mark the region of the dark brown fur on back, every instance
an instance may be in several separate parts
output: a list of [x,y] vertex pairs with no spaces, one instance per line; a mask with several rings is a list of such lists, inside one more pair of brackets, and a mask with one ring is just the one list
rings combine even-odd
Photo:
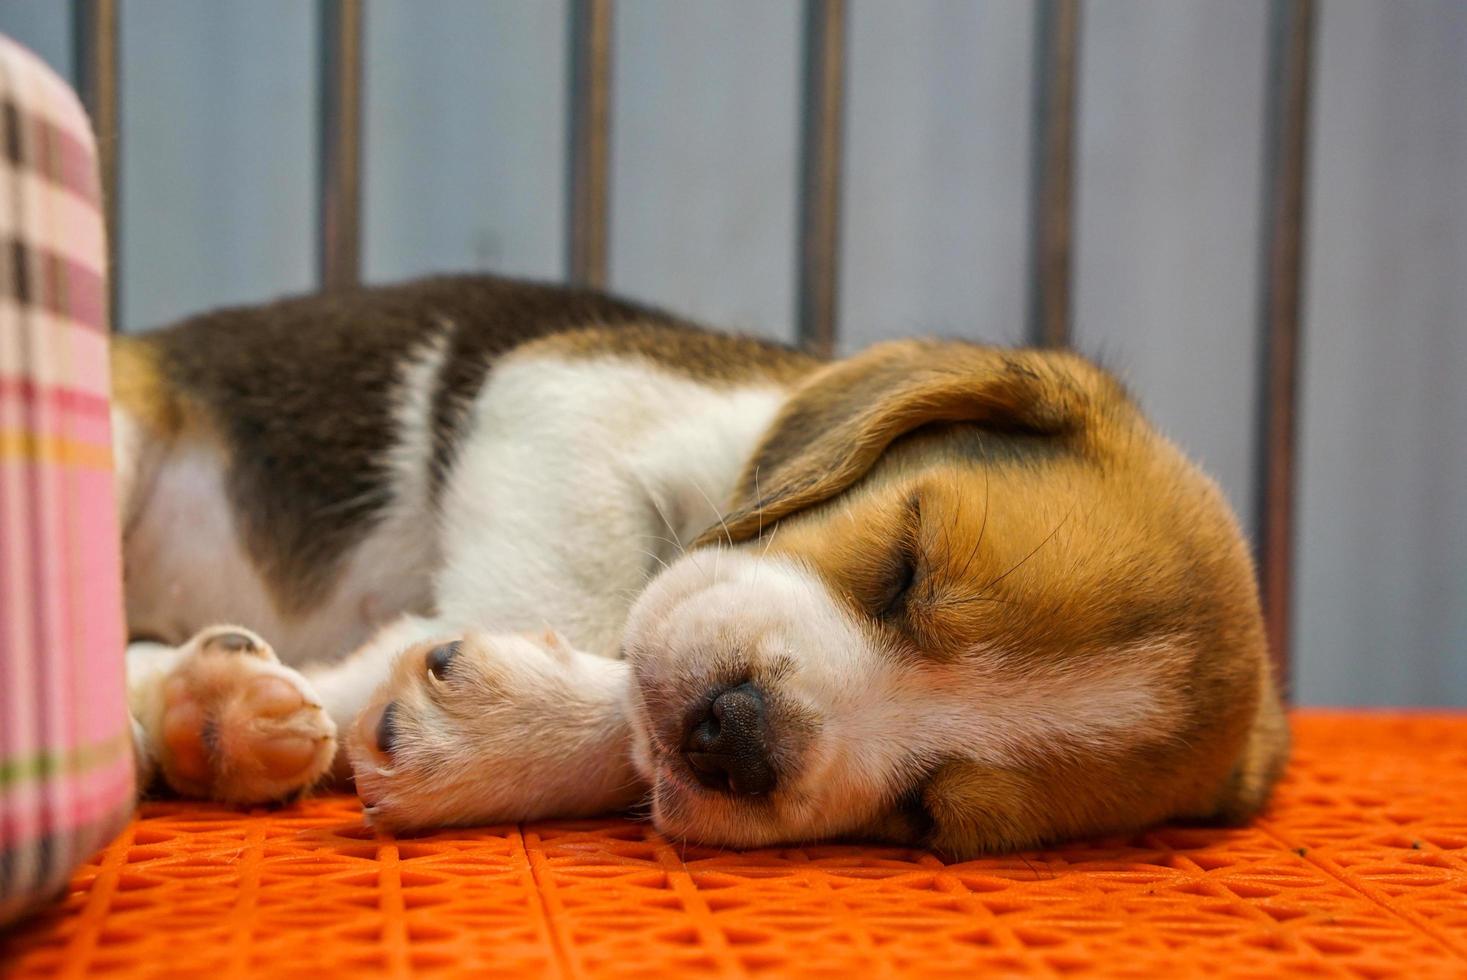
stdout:
[[267,305],[226,309],[199,315],[131,343],[149,348],[145,360],[155,365],[167,399],[199,413],[224,443],[230,459],[229,488],[246,547],[285,611],[307,609],[327,592],[346,553],[366,534],[391,500],[384,452],[394,443],[395,394],[407,362],[441,344],[442,366],[431,390],[434,445],[430,483],[436,497],[465,437],[469,406],[496,358],[535,340],[551,344],[565,357],[614,353],[646,357],[672,369],[717,381],[763,373],[787,376],[812,362],[773,343],[711,334],[657,310],[592,291],[485,276],[454,276],[421,280],[401,285],[285,299]]

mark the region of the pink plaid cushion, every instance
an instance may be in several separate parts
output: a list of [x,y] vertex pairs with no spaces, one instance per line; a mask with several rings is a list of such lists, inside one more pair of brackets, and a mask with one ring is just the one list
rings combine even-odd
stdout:
[[69,88],[32,54],[0,36],[0,387],[0,926],[64,887],[74,867],[115,834],[132,806],[134,790],[129,722],[125,705],[120,565],[110,450],[104,233],[93,141],[85,114]]

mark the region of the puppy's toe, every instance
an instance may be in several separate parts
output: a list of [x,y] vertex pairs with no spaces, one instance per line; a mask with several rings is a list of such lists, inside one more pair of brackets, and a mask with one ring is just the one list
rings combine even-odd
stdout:
[[432,647],[427,654],[425,660],[425,666],[431,678],[440,682],[446,680],[452,671],[454,663],[459,659],[462,649],[462,641],[455,640]]
[[311,786],[325,773],[335,753],[335,728],[309,684],[299,674],[280,665],[267,644],[252,632],[230,629],[203,632],[190,643],[187,653],[165,682],[160,724],[159,764],[167,782],[180,793],[240,803],[260,803],[284,798]]
[[364,711],[357,721],[357,744],[385,763],[390,763],[399,732],[399,709],[396,702],[380,703]]
[[475,656],[470,656],[460,639],[412,646],[399,657],[390,677],[350,728],[347,750],[368,821],[381,830],[396,831],[414,830],[440,823],[444,789],[473,757],[472,726],[464,725],[463,711],[481,715],[490,707],[484,699],[492,694],[493,686]]
[[228,627],[216,627],[201,633],[195,641],[200,651],[211,653],[235,653],[252,655],[268,660],[277,659],[269,646],[263,642],[259,636],[249,631]]

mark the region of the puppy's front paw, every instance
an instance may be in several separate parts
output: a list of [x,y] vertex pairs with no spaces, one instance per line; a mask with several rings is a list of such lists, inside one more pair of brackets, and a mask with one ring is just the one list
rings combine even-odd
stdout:
[[164,680],[148,727],[160,770],[167,783],[182,794],[237,803],[260,803],[284,799],[313,785],[328,770],[335,753],[335,727],[309,684],[296,672],[280,664],[272,649],[256,634],[238,627],[220,626],[202,631],[180,649],[182,656]]
[[388,831],[587,815],[624,806],[641,794],[626,752],[627,733],[619,698],[627,677],[624,664],[573,651],[557,634],[473,635],[412,646],[396,661],[392,674],[348,734],[347,748],[368,821]]

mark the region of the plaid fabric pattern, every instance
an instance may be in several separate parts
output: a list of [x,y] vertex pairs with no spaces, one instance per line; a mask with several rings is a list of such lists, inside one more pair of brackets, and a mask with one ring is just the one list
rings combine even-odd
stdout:
[[70,89],[32,54],[0,36],[0,461],[0,926],[64,888],[73,869],[120,830],[133,803],[133,763],[124,689],[124,627],[110,441],[104,232],[93,140],[85,114]]

